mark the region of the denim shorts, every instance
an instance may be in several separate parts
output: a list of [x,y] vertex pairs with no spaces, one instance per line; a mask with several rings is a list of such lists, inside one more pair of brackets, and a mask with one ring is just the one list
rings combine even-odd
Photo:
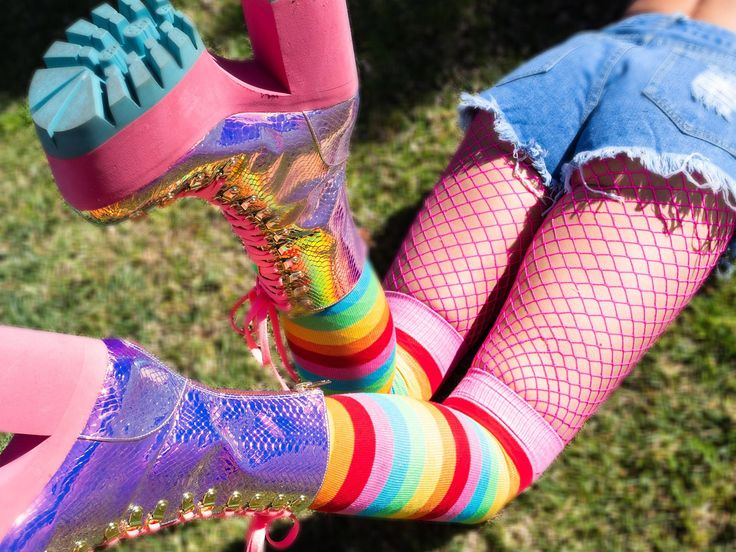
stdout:
[[640,162],[647,169],[664,177],[682,172],[701,185],[723,194],[731,206],[736,206],[736,34],[725,29],[680,15],[644,14],[626,19],[598,31],[582,33],[524,63],[486,91],[475,95],[463,94],[460,107],[461,123],[466,127],[475,110],[486,110],[494,115],[495,129],[500,138],[514,145],[514,157],[530,162],[553,191],[567,189],[572,172],[590,160],[625,155]]

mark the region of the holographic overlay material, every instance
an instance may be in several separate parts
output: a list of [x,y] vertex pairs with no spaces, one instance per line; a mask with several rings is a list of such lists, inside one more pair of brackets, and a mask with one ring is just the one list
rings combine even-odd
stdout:
[[319,311],[335,303],[354,287],[362,271],[365,255],[365,246],[356,231],[348,205],[345,187],[345,170],[350,136],[355,122],[358,102],[356,98],[330,108],[300,113],[270,114],[238,114],[227,118],[208,134],[197,146],[162,177],[132,196],[103,208],[81,213],[94,222],[111,223],[138,216],[155,207],[164,205],[181,197],[196,196],[220,206],[251,257],[258,265],[262,277],[283,287],[286,299],[276,305],[292,315],[301,315]]
[[265,510],[300,510],[308,507],[323,481],[328,455],[328,435],[324,399],[319,391],[276,393],[241,393],[211,390],[172,373],[163,364],[134,345],[116,340],[107,340],[111,360],[108,375],[86,427],[65,460],[30,508],[21,516],[0,545],[0,549],[22,552],[86,550],[191,519],[224,515],[246,515]]

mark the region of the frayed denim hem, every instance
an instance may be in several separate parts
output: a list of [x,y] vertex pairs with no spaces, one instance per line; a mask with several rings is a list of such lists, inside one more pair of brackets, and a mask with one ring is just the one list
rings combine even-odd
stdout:
[[552,196],[557,189],[557,185],[553,180],[544,160],[546,150],[533,139],[522,143],[513,127],[509,122],[495,99],[484,97],[478,94],[462,93],[458,109],[461,129],[465,130],[469,127],[473,114],[479,110],[485,111],[494,115],[494,129],[499,139],[512,145],[514,149],[513,153],[514,159],[519,162],[528,161],[537,172],[541,178],[544,186],[553,190]]
[[[596,150],[578,153],[573,157],[572,161],[564,165],[562,169],[562,178],[565,192],[570,190],[570,180],[574,172],[593,160],[609,159],[622,155],[637,161],[647,170],[665,178],[669,178],[681,173],[695,186],[723,195],[724,200],[731,209],[736,210],[736,179],[724,172],[703,155],[696,153],[687,155],[683,154],[663,154],[649,148],[613,146]],[[699,174],[700,180],[694,177]]]
[[[637,161],[647,170],[664,178],[668,178],[681,173],[694,185],[703,189],[708,189],[723,196],[725,202],[732,209],[736,210],[736,179],[727,174],[706,157],[698,153],[688,154],[661,154],[650,148],[612,146],[592,151],[582,152],[575,155],[571,161],[562,167],[562,180],[565,193],[571,190],[571,179],[574,173],[593,160],[608,159],[621,155]],[[736,234],[720,260],[716,271],[719,276],[729,278],[736,275]]]

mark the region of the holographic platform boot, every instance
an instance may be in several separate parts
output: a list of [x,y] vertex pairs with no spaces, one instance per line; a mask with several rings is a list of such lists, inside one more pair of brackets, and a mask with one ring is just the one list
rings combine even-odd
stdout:
[[305,387],[301,391],[250,393],[209,389],[177,375],[137,346],[118,340],[105,340],[109,355],[107,374],[86,426],[57,470],[40,493],[5,535],[0,537],[0,550],[11,552],[85,552],[199,518],[251,516],[247,550],[262,550],[270,520],[289,517],[296,522],[286,541],[292,541],[298,528],[294,513],[309,506],[322,483],[328,459],[328,428],[322,392]]
[[92,10],[90,20],[79,20],[67,29],[67,41],[54,43],[44,57],[46,68],[35,72],[29,94],[32,116],[55,179],[64,198],[87,219],[102,223],[118,222],[184,197],[199,197],[220,208],[258,267],[258,292],[280,311],[295,316],[319,311],[339,301],[357,283],[367,253],[351,218],[344,185],[349,143],[357,112],[357,76],[345,0],[242,0],[255,56],[253,60],[233,62],[208,53],[192,23],[166,0],[119,0],[117,9],[106,4]]

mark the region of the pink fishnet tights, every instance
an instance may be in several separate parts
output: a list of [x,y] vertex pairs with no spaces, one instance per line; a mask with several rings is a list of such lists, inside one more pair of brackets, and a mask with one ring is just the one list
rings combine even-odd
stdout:
[[543,199],[543,187],[537,174],[514,160],[511,147],[496,140],[492,116],[482,111],[474,119],[457,152],[432,192],[427,198],[384,281],[385,289],[405,293],[423,302],[446,319],[468,342],[484,335],[491,318],[496,315],[514,279],[516,270],[547,205]]
[[492,330],[474,360],[473,367],[490,371],[526,400],[557,430],[563,440],[569,441],[626,376],[634,366],[690,300],[716,264],[733,231],[736,217],[719,196],[690,184],[684,176],[662,179],[623,158],[595,162],[572,179],[572,192],[563,196],[543,221],[520,266],[518,276]]

